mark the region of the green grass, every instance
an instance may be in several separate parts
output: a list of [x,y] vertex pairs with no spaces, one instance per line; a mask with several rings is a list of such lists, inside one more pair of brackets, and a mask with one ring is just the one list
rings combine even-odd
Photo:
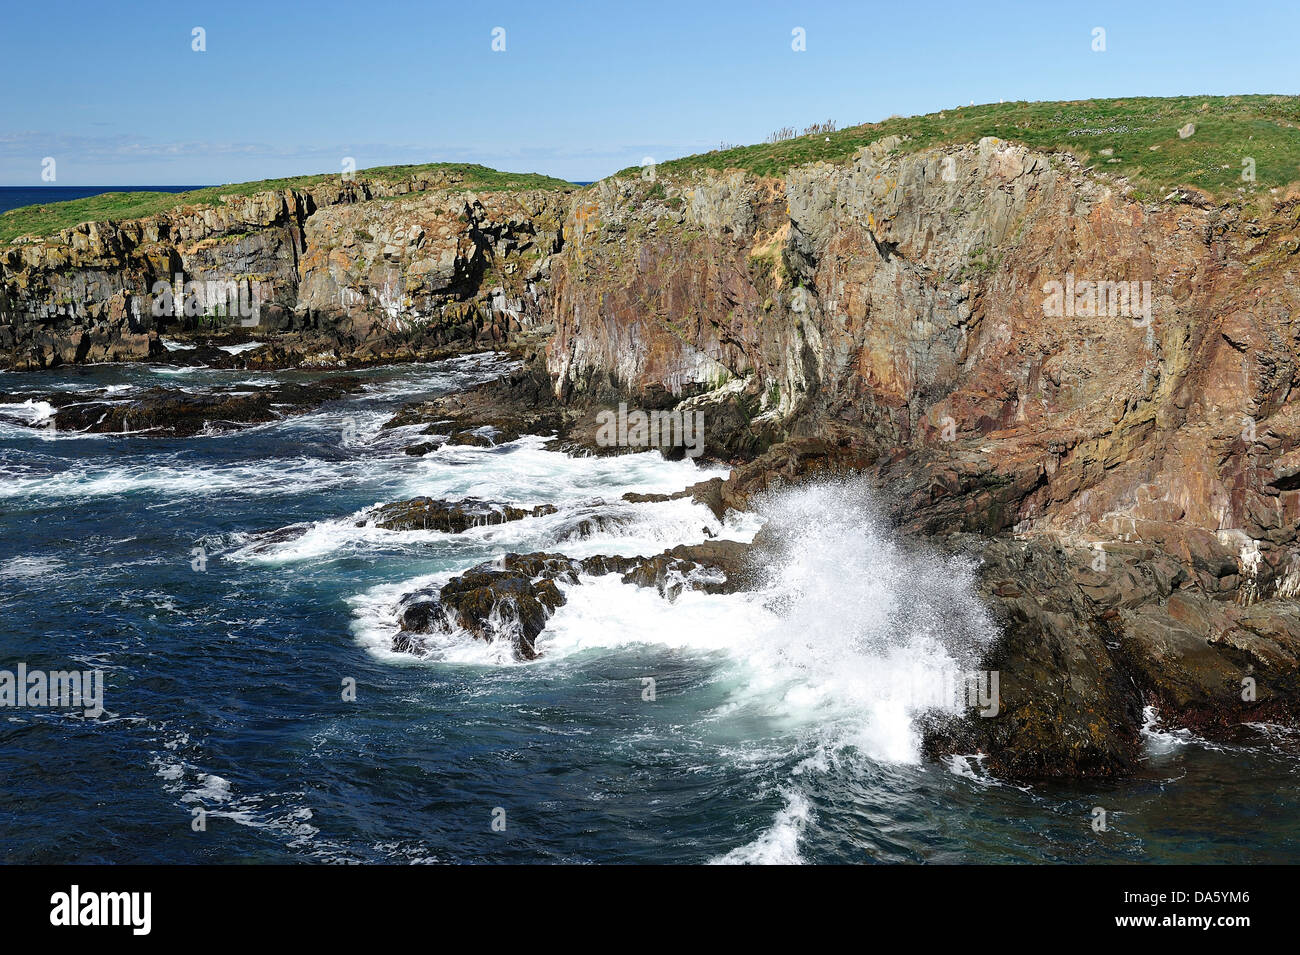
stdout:
[[[956,108],[918,117],[902,117],[779,142],[719,150],[659,163],[657,168],[667,174],[706,170],[739,169],[766,176],[779,176],[791,167],[815,161],[846,162],[863,146],[889,135],[908,137],[898,149],[908,152],[939,145],[973,142],[989,135],[1049,152],[1067,151],[1099,171],[1128,177],[1138,198],[1161,198],[1178,187],[1195,187],[1220,200],[1241,200],[1300,181],[1300,96],[1247,95],[1226,97],[1126,98],[1037,103],[1020,102]],[[337,178],[337,173],[218,186],[186,193],[111,193],[67,202],[25,207],[0,214],[0,244],[22,235],[48,235],[84,222],[137,218],[192,204],[220,205],[224,196],[313,186]],[[478,165],[442,164],[379,167],[357,172],[363,178],[395,182],[417,172],[443,169],[465,176],[463,188],[484,191],[572,188],[572,184],[543,175],[504,173]],[[1243,158],[1255,159],[1255,182],[1242,181]],[[1180,140],[1176,130],[1190,121],[1197,127],[1193,136]],[[617,175],[639,175],[639,167],[629,167]]]
[[[714,151],[659,163],[656,169],[667,174],[706,170],[742,169],[759,175],[778,176],[794,166],[816,161],[846,162],[862,147],[891,134],[910,138],[899,147],[905,153],[939,145],[974,142],[987,135],[1017,142],[1046,152],[1067,151],[1099,171],[1126,176],[1144,197],[1160,198],[1176,187],[1195,187],[1220,200],[1250,196],[1300,180],[1300,96],[1245,95],[1225,97],[1195,96],[1168,98],[1138,97],[1038,103],[1020,102],[956,108],[917,117],[902,117],[779,142]],[[1255,182],[1242,181],[1243,158],[1255,159]],[[1189,121],[1195,124],[1195,134],[1180,140],[1177,130]],[[628,167],[618,175],[638,175],[639,167]]]
[[[107,193],[75,200],[23,207],[0,214],[0,243],[7,243],[22,235],[46,236],[85,222],[126,220],[165,212],[183,205],[221,205],[226,196],[249,196],[260,192],[307,188],[340,179],[337,173],[265,180],[218,186],[180,193],[152,192],[127,192]],[[399,181],[416,173],[442,171],[461,174],[464,181],[455,188],[484,192],[508,190],[553,190],[574,188],[573,183],[534,173],[507,173],[474,164],[434,163],[430,164],[380,167],[357,171],[356,178],[389,182]]]

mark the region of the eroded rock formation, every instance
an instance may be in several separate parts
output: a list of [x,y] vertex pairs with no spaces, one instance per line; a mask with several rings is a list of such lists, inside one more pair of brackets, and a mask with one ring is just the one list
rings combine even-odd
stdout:
[[393,423],[424,423],[438,441],[488,425],[500,439],[535,431],[593,450],[591,414],[615,402],[704,412],[706,453],[736,465],[731,480],[699,492],[718,513],[773,484],[854,469],[878,485],[899,528],[981,557],[981,588],[1006,632],[984,664],[1001,672],[1002,715],[931,726],[927,746],[933,754],[980,749],[999,772],[1023,776],[1114,774],[1132,767],[1143,705],[1157,704],[1168,720],[1215,729],[1243,719],[1295,719],[1300,713],[1300,544],[1300,421],[1293,395],[1300,366],[1300,201],[1287,195],[1259,215],[1185,194],[1182,202],[1143,200],[1062,156],[990,140],[914,153],[896,140],[878,141],[846,165],[809,164],[774,180],[736,172],[611,178],[581,192],[466,196],[447,192],[389,201],[293,194],[111,226],[84,226],[56,238],[4,250],[0,348],[22,367],[155,353],[143,285],[176,269],[267,276],[277,302],[283,360],[423,355],[433,345],[505,342],[533,361],[491,387],[405,410]]
[[142,219],[84,224],[49,237],[22,241],[0,248],[0,367],[38,368],[67,363],[162,358],[161,334],[253,334],[275,342],[246,361],[252,366],[326,365],[432,357],[453,349],[503,347],[509,336],[536,318],[551,254],[558,250],[565,192],[465,192],[454,175],[420,173],[394,183],[363,179],[247,196],[231,195],[223,205],[185,207]]
[[1296,323],[1297,203],[1290,198],[1254,221],[1228,206],[1142,203],[1063,158],[988,139],[974,145],[907,154],[882,141],[844,168],[818,165],[793,170],[782,182],[703,174],[678,182],[609,181],[572,209],[552,294],[556,329],[546,353],[556,395],[567,402],[633,395],[652,405],[676,399],[713,412],[707,447],[720,456],[750,458],[727,483],[732,507],[771,483],[838,469],[860,470],[876,478],[900,527],[929,536],[982,534],[989,600],[1000,611],[1008,635],[987,664],[1003,671],[1004,716],[931,733],[932,752],[970,747],[1005,755],[996,767],[1015,776],[1106,774],[1132,765],[1142,700],[1158,703],[1170,719],[1202,725],[1300,712],[1300,632],[1293,602],[1299,572],[1296,385],[1300,324]]

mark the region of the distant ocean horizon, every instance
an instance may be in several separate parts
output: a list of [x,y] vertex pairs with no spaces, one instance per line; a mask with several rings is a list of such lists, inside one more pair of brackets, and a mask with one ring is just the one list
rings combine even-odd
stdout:
[[178,193],[207,187],[200,185],[136,185],[114,186],[69,186],[48,185],[44,186],[0,186],[0,213],[26,206],[60,202],[89,197],[109,192],[165,192]]

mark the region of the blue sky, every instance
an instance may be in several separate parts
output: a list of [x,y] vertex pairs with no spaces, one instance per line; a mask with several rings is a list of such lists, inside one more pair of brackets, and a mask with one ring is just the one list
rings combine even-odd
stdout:
[[[840,126],[998,99],[1068,99],[1100,96],[1300,92],[1295,40],[1300,34],[1300,4],[1281,2],[945,2],[710,2],[600,3],[332,2],[68,2],[6,3],[0,50],[6,93],[0,100],[0,184],[41,185],[42,159],[54,156],[59,185],[209,184],[339,170],[344,156],[366,166],[433,161],[473,161],[512,171],[536,171],[574,180],[592,180],[649,157],[662,160],[729,144],[755,143],[777,128],[834,118]],[[1106,52],[1092,52],[1092,30],[1106,29]],[[206,52],[192,50],[192,28],[205,29]],[[505,52],[492,51],[493,28],[505,29]],[[792,50],[792,29],[805,30],[806,51]]]

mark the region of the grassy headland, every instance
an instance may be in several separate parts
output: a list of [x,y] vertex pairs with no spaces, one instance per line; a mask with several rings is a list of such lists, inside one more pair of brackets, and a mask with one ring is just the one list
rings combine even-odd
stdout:
[[[0,243],[9,242],[21,235],[45,236],[90,221],[118,221],[148,216],[186,205],[222,205],[225,197],[254,195],[259,192],[311,187],[339,179],[339,173],[264,180],[211,187],[179,193],[163,192],[112,192],[74,200],[21,207],[0,214]],[[539,174],[503,172],[475,164],[434,163],[378,167],[356,171],[357,179],[396,182],[419,173],[445,173],[462,177],[459,188],[483,192],[507,190],[556,189],[574,188],[572,183]]]

